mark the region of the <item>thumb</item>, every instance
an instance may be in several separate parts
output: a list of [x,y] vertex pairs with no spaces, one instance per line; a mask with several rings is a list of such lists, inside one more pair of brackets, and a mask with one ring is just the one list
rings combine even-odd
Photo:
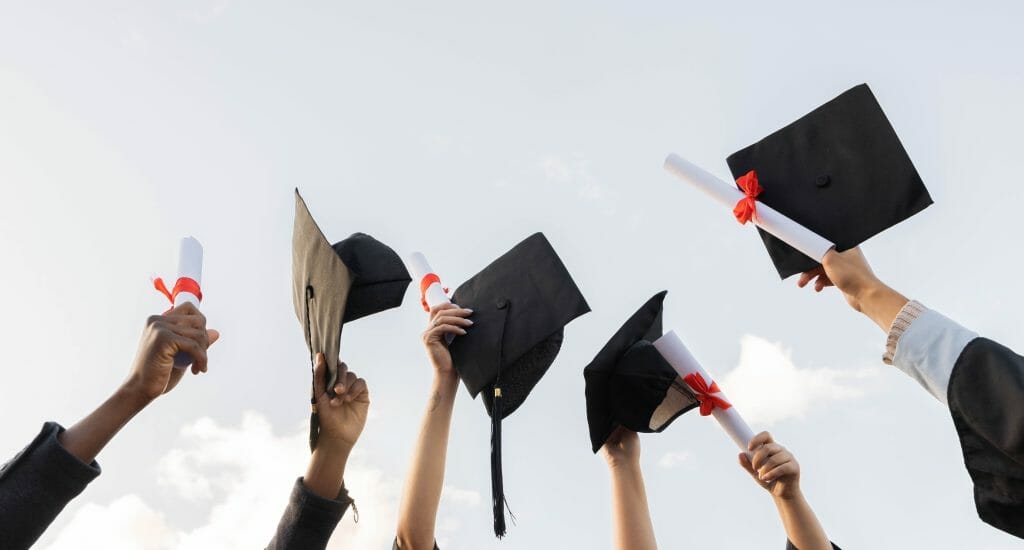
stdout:
[[218,330],[212,329],[207,329],[208,337],[208,346],[211,346],[220,339],[220,334]]
[[738,457],[741,467],[749,473],[753,477],[757,480],[757,476],[754,470],[750,459],[747,453],[739,453]]

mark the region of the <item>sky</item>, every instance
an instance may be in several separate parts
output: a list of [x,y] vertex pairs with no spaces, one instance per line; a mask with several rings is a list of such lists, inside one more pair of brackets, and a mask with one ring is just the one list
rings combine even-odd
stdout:
[[[205,246],[203,311],[224,337],[211,349],[209,373],[187,380],[134,419],[98,457],[104,473],[50,526],[38,549],[256,549],[269,540],[292,485],[307,461],[308,355],[291,305],[290,250],[294,188],[299,188],[329,240],[365,231],[404,254],[421,250],[452,288],[534,231],[546,233],[594,310],[570,324],[558,359],[521,409],[503,423],[506,496],[517,520],[500,543],[492,535],[489,496],[489,423],[482,405],[459,390],[437,534],[442,549],[611,547],[607,466],[589,450],[582,369],[625,319],[658,290],[668,289],[665,317],[756,430],[767,429],[801,461],[803,489],[830,536],[844,548],[1010,549],[1020,542],[979,521],[949,412],[908,377],[881,363],[885,335],[832,291],[816,295],[778,278],[754,230],[662,170],[662,160],[673,151],[726,178],[725,157],[859,83],[869,82],[936,202],[932,207],[863,245],[877,272],[890,285],[986,336],[1021,349],[1024,300],[1014,284],[1021,267],[1018,162],[1024,118],[1024,40],[1018,28],[1024,9],[1016,2],[879,1],[683,2],[303,2],[184,0],[177,2],[0,2],[0,285],[3,289],[0,455],[13,456],[49,419],[70,425],[105,399],[127,374],[146,317],[166,307],[148,280],[174,274],[178,239],[194,234]],[[372,412],[345,476],[360,511],[341,520],[331,549],[387,548],[394,534],[398,498],[432,373],[419,341],[426,317],[411,286],[401,307],[346,326],[342,358],[369,383]],[[642,435],[642,464],[660,548],[783,548],[784,536],[770,499],[737,464],[735,447],[713,420],[687,413],[661,434]]]

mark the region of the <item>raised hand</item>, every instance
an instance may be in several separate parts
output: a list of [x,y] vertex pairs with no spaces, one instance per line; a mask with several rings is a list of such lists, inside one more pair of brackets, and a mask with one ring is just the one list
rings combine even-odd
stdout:
[[610,467],[622,465],[631,465],[639,463],[640,453],[640,446],[638,434],[619,425],[612,433],[606,441],[600,451]]
[[439,374],[450,374],[454,372],[452,361],[447,344],[449,336],[458,336],[466,334],[466,330],[474,324],[468,317],[472,315],[472,310],[460,308],[454,304],[446,303],[431,307],[428,327],[421,337],[432,365]]
[[319,415],[320,433],[317,445],[340,446],[347,453],[353,448],[365,425],[370,403],[369,392],[366,382],[348,369],[346,363],[339,363],[337,381],[333,389],[335,396],[331,397],[326,388],[327,368],[325,359],[322,353],[317,353],[314,378],[315,406]]
[[748,453],[740,453],[739,458],[741,466],[754,478],[757,483],[768,491],[775,498],[790,498],[799,494],[800,467],[794,456],[784,447],[775,442],[769,432],[761,432],[750,441],[749,448],[753,458],[748,458]]
[[123,385],[124,389],[146,401],[150,401],[173,389],[184,374],[185,368],[174,368],[174,356],[184,351],[194,359],[191,368],[193,375],[208,371],[207,358],[207,348],[219,339],[219,334],[216,330],[206,329],[206,317],[191,303],[185,303],[162,315],[149,316],[143,331],[139,347],[128,378]]
[[884,331],[888,331],[893,321],[908,299],[898,292],[887,286],[875,275],[859,247],[842,252],[829,251],[823,259],[822,266],[802,274],[797,283],[801,289],[814,280],[815,291],[819,292],[830,286],[837,286],[853,309],[864,314],[870,318]]

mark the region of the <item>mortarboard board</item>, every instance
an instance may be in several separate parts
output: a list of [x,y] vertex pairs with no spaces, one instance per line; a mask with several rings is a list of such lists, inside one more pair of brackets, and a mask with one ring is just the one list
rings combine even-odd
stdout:
[[678,416],[700,404],[678,374],[655,347],[653,343],[663,335],[662,321],[663,301],[668,291],[662,291],[651,298],[627,320],[585,369],[587,416],[593,452],[597,452],[616,428],[621,425],[632,431],[650,433],[663,431]]
[[[863,83],[847,91],[791,124],[728,157],[727,162],[733,177],[739,179],[753,170],[762,188],[757,199],[835,244],[838,251],[848,250],[919,212],[931,204],[932,200],[912,162],[869,87]],[[779,274],[783,278],[815,268],[818,263],[760,228],[758,229]]]
[[503,482],[501,472],[501,421],[520,406],[553,362],[561,347],[565,325],[577,317],[591,310],[563,263],[542,233],[537,233],[524,240],[456,289],[451,300],[461,307],[473,310],[474,325],[465,335],[455,338],[449,346],[454,365],[467,389],[474,398],[482,392],[485,407],[492,420],[492,498],[495,532],[499,537],[505,534]]
[[[397,254],[391,249],[368,235],[357,233],[333,245],[329,243],[312,217],[304,201],[296,188],[292,264],[293,286],[293,303],[296,315],[303,329],[312,362],[316,353],[323,353],[328,367],[327,389],[332,393],[337,376],[341,332],[344,323],[400,305],[406,288],[411,278]],[[315,448],[318,427],[317,415],[313,413],[311,420],[310,445]]]

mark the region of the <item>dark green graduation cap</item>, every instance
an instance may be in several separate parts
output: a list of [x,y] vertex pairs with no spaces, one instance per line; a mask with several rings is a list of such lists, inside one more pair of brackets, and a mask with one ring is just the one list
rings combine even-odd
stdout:
[[[333,245],[327,240],[311,215],[304,201],[296,188],[292,263],[293,285],[293,303],[296,315],[303,329],[312,364],[316,353],[323,353],[328,367],[327,388],[331,393],[337,379],[341,334],[344,323],[400,305],[411,278],[400,258],[391,248],[365,234],[357,233]],[[315,447],[318,430],[318,417],[314,412],[311,418],[310,445]]]

